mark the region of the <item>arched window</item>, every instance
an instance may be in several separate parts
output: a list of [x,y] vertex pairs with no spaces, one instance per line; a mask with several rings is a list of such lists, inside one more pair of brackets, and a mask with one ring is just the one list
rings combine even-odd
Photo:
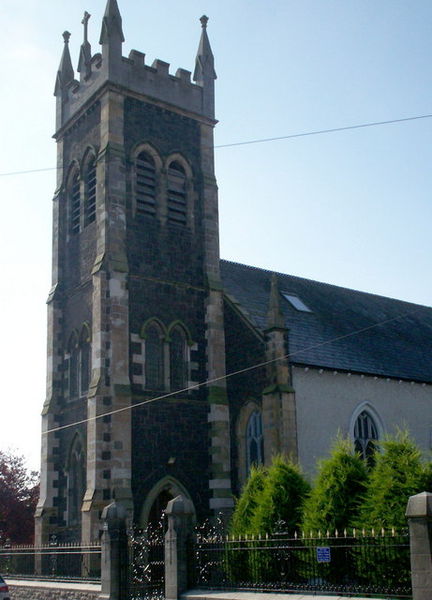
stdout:
[[69,358],[69,367],[68,371],[69,387],[69,396],[72,398],[78,396],[79,384],[79,362],[79,349],[77,336],[75,332],[71,335],[68,346]]
[[80,229],[81,208],[80,187],[80,179],[79,174],[77,170],[75,170],[70,180],[70,183],[68,187],[69,207],[69,228],[71,233],[74,234],[78,233]]
[[136,158],[135,167],[135,195],[136,215],[155,216],[156,212],[156,167],[155,162],[151,155],[145,152],[141,152]]
[[94,156],[91,156],[87,162],[84,178],[84,227],[95,221],[96,217],[96,162]]
[[167,212],[168,222],[179,225],[186,225],[187,219],[187,201],[186,174],[184,168],[178,161],[172,161],[168,167],[167,204]]
[[354,425],[354,439],[355,449],[366,462],[373,463],[373,458],[377,442],[379,438],[378,433],[378,429],[370,413],[364,410],[358,416]]
[[247,473],[249,473],[252,465],[256,465],[263,464],[264,460],[263,435],[262,416],[260,411],[254,411],[251,415],[248,421],[246,433],[246,459]]
[[185,388],[187,384],[187,342],[185,333],[181,327],[175,327],[170,335],[170,384],[171,390],[179,390]]
[[161,329],[155,324],[150,324],[145,331],[145,388],[151,390],[159,390],[164,389],[164,342]]
[[68,525],[79,525],[81,522],[81,507],[86,488],[86,476],[85,453],[80,439],[77,435],[72,444],[69,457],[68,480]]
[[91,340],[89,327],[85,324],[82,329],[80,340],[79,356],[80,362],[79,366],[80,382],[80,391],[81,395],[86,394],[89,388],[91,369]]

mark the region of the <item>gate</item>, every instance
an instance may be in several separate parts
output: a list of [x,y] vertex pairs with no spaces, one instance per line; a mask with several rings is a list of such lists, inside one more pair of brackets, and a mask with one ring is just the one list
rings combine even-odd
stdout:
[[162,524],[156,528],[150,527],[144,530],[135,530],[129,538],[129,570],[128,595],[130,600],[163,600],[165,595],[164,590],[165,581],[164,572],[164,530]]

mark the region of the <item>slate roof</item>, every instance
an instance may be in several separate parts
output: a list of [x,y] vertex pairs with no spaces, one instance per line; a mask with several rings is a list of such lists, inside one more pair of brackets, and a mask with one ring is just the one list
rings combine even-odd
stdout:
[[[297,364],[432,383],[432,308],[289,275],[277,273],[279,290],[289,292],[297,296],[311,309],[311,313],[298,311],[281,296],[280,302],[289,332],[289,347],[292,363]],[[255,327],[262,331],[266,326],[272,272],[258,268],[221,260],[221,276],[225,292],[240,305]]]

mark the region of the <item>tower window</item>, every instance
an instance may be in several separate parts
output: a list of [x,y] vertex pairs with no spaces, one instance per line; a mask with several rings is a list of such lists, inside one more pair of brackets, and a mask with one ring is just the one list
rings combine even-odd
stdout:
[[95,158],[91,157],[88,162],[85,174],[85,179],[84,183],[85,187],[84,198],[84,227],[95,221],[96,217],[96,165]]
[[370,464],[373,463],[375,450],[375,445],[379,438],[377,426],[371,416],[367,411],[363,411],[357,418],[354,427],[354,439],[355,449],[365,461]]
[[183,331],[180,327],[175,327],[170,337],[170,384],[171,390],[179,390],[185,388],[187,384],[187,344],[186,337]]
[[261,412],[255,410],[251,415],[247,424],[246,439],[246,463],[247,473],[249,473],[252,465],[258,465],[263,464],[264,460],[263,435],[262,419]]
[[155,216],[156,212],[156,169],[154,160],[147,152],[141,152],[137,157],[135,167],[135,177],[136,175],[135,187],[136,214],[139,215]]
[[145,336],[145,387],[150,390],[160,390],[164,388],[164,344],[160,329],[157,325],[151,325],[146,329]]
[[179,162],[175,161],[168,166],[168,193],[167,200],[168,222],[174,224],[186,226],[187,218],[187,201],[186,178],[185,170]]
[[69,366],[68,370],[69,382],[69,397],[72,399],[85,395],[89,388],[91,368],[91,343],[89,326],[86,322],[82,328],[79,340],[75,330],[71,335],[68,348],[69,354]]
[[76,171],[73,176],[72,179],[69,192],[70,196],[70,231],[74,234],[79,232],[80,228],[80,217],[81,213],[80,198],[80,180],[78,172]]
[[84,449],[79,438],[75,437],[70,453],[68,475],[68,523],[72,526],[76,526],[80,524],[81,520],[81,507],[85,491],[86,479],[86,470]]

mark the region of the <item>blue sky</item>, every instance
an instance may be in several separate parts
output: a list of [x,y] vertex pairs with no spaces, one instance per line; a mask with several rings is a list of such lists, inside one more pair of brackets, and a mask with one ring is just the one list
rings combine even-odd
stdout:
[[[179,66],[192,70],[200,33],[199,17],[205,13],[210,17],[208,29],[218,72],[216,144],[224,144],[432,113],[432,3],[428,1],[370,0],[181,0],[119,0],[125,36],[124,56],[133,48],[145,52],[147,65],[157,57],[171,63],[172,74]],[[432,118],[417,121],[215,150],[220,199],[221,253],[223,258],[429,305],[432,295],[430,272],[431,250]],[[3,399],[1,448],[12,445],[28,456],[30,466],[38,467],[40,412],[44,400],[46,313],[45,301],[50,285],[51,201],[55,185],[54,170],[31,174],[0,177],[2,212],[0,223],[1,268],[0,297],[2,335],[0,341]],[[65,28],[72,33],[71,50],[76,67],[82,34],[81,20],[85,9],[92,14],[88,33],[96,53],[105,0],[2,0],[1,76],[2,142],[0,146],[0,173],[55,167],[53,87]]]

